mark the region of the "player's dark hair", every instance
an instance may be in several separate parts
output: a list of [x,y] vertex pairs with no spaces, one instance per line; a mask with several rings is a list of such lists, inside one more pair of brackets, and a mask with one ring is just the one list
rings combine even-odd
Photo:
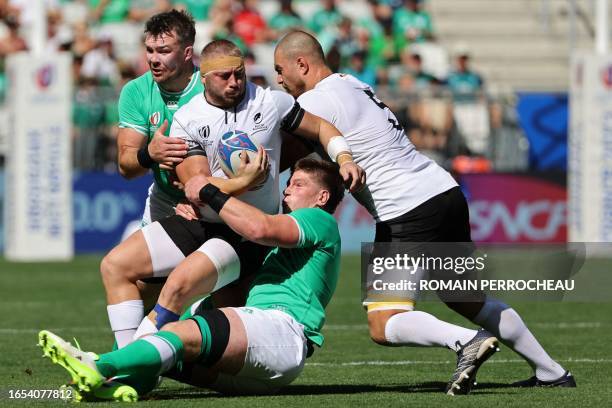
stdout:
[[201,58],[204,59],[211,56],[220,54],[229,56],[244,57],[241,51],[236,44],[228,40],[224,39],[219,39],[210,42],[203,48],[201,54]]
[[196,31],[193,17],[188,13],[183,11],[174,10],[153,15],[145,24],[144,35],[150,35],[156,38],[163,34],[172,35],[172,36],[176,35],[178,41],[184,46],[189,46],[194,44]]
[[314,175],[317,180],[329,193],[329,199],[322,209],[331,214],[333,214],[337,207],[344,197],[344,190],[343,181],[340,175],[336,164],[325,161],[309,158],[302,158],[296,162],[291,171],[292,175],[297,170],[303,171],[311,175]]

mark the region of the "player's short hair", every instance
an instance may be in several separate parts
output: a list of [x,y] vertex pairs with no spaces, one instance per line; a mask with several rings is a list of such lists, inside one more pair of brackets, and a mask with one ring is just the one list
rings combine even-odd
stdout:
[[315,61],[321,62],[325,64],[326,59],[321,45],[315,36],[305,31],[299,30],[294,30],[285,35],[278,43],[276,49],[283,53],[286,57],[295,58],[300,55],[306,55]]
[[172,35],[176,35],[178,41],[184,46],[194,45],[196,32],[195,27],[195,22],[193,18],[188,12],[173,9],[170,11],[161,13],[154,15],[146,22],[144,31],[145,35],[150,35],[154,37],[157,37],[163,34]]
[[201,55],[202,60],[208,57],[219,55],[225,55],[230,56],[243,57],[243,53],[236,44],[228,40],[224,39],[220,39],[209,42],[202,50]]
[[329,199],[322,209],[331,214],[333,214],[337,207],[344,197],[344,190],[343,181],[339,173],[337,165],[326,161],[309,158],[302,158],[296,162],[291,171],[291,174],[299,170],[314,176],[320,185],[329,192]]

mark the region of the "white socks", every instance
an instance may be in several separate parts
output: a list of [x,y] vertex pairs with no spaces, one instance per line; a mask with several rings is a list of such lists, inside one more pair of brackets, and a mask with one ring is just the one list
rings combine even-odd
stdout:
[[463,345],[470,341],[477,333],[477,331],[458,326],[442,321],[427,313],[420,311],[409,311],[393,315],[387,322],[385,328],[385,336],[387,341],[393,345],[414,346],[435,346],[446,347],[456,351]]
[[144,306],[142,300],[131,300],[107,306],[107,310],[112,331],[113,331],[118,348],[121,348],[132,342],[135,333],[144,316]]
[[139,324],[139,325],[133,336],[133,340],[136,340],[145,337],[145,336],[157,333],[159,331],[154,324],[146,315]]
[[487,298],[486,302],[481,310],[473,320],[473,322],[480,325],[485,329],[494,334],[505,344],[526,359],[529,364],[535,369],[535,373],[537,378],[544,381],[549,381],[557,379],[565,373],[565,369],[557,363],[549,356],[529,330],[515,310],[502,302],[495,299]]

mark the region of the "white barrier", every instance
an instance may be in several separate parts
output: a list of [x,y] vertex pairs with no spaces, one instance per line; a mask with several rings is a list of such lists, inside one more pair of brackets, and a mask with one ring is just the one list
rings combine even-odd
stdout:
[[570,75],[570,126],[568,152],[568,237],[570,242],[612,242],[612,55],[598,55],[591,53],[578,53],[572,56]]
[[28,53],[18,53],[10,56],[7,60],[9,87],[7,102],[10,116],[8,138],[6,145],[5,202],[4,210],[5,220],[5,254],[8,259],[24,261],[39,260],[61,260],[73,258],[72,197],[72,172],[70,137],[71,129],[71,57],[67,54],[57,54],[45,56],[34,56]]

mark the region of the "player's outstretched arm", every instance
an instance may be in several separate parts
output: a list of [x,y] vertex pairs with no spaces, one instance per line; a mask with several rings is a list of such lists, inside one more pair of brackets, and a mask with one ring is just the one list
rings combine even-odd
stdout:
[[219,213],[224,222],[234,230],[234,231],[248,240],[267,246],[275,246],[292,248],[298,244],[299,238],[299,230],[295,221],[288,215],[281,214],[277,215],[269,215],[254,207],[235,198],[230,198],[224,205]]
[[364,187],[366,180],[366,175],[364,170],[353,161],[352,152],[348,144],[340,131],[335,126],[324,119],[305,111],[299,126],[292,132],[300,136],[319,141],[330,157],[335,162],[340,166],[340,173],[345,183],[350,192],[355,192],[360,190]]

